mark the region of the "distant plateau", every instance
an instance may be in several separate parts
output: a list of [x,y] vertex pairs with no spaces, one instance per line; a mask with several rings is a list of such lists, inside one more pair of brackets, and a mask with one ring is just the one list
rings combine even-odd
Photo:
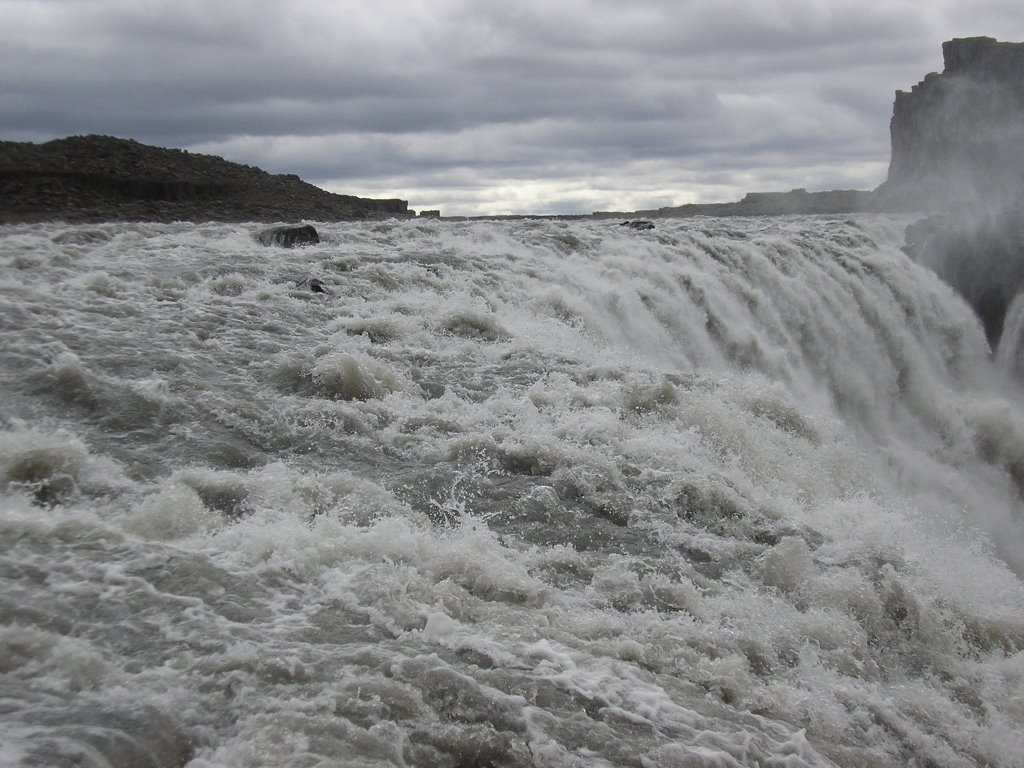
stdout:
[[[897,91],[890,125],[891,157],[887,180],[876,190],[752,192],[735,202],[684,205],[629,212],[594,212],[591,217],[741,216],[875,212],[918,212],[975,215],[978,211],[1020,209],[1024,175],[1024,44],[999,42],[987,37],[953,39],[943,44],[944,70],[929,74],[908,92]],[[145,145],[130,139],[91,135],[70,137],[39,144],[0,141],[0,224],[61,220],[69,222],[126,221],[334,221],[416,216],[406,200],[365,198],[329,193],[292,175],[275,175],[213,156]],[[441,211],[421,211],[420,216],[440,217]]]

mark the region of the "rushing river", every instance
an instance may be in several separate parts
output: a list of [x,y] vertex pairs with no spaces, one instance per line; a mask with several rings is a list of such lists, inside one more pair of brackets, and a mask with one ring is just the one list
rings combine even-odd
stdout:
[[899,250],[906,219],[865,216],[663,221],[644,233],[606,222],[454,222],[421,220],[320,225],[321,244],[294,251],[257,244],[258,225],[0,226],[0,766],[93,767],[489,766],[691,768],[700,766],[1021,767],[1024,762],[1024,398],[1019,384],[993,362],[978,320],[954,292]]

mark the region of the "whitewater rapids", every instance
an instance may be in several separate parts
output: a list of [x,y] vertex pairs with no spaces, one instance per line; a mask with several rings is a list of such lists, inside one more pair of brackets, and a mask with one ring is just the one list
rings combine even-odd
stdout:
[[901,253],[904,218],[669,219],[642,233],[605,221],[450,222],[421,220],[317,225],[323,242],[297,251],[259,245],[256,225],[23,225],[0,228],[0,766],[121,767],[505,766],[678,768],[702,766],[1021,767],[1024,743],[1024,408],[1016,373],[998,367],[977,319],[952,289]]

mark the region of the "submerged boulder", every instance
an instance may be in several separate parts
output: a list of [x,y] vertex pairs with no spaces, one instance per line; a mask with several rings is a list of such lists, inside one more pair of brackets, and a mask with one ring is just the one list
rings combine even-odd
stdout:
[[302,226],[283,226],[266,229],[257,234],[257,240],[264,245],[276,245],[287,248],[317,244],[321,241],[315,228],[311,224]]
[[620,223],[620,226],[624,226],[636,230],[653,230],[655,227],[654,223],[648,220],[630,220]]
[[318,293],[331,294],[331,292],[320,279],[314,277],[310,277],[297,282],[296,285],[297,288],[307,288],[314,293]]

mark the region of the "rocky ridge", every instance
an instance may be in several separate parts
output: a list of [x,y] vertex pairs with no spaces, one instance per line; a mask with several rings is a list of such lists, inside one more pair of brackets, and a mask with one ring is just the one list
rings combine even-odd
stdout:
[[145,145],[133,140],[102,136],[76,136],[43,143],[0,142],[0,223],[60,220],[71,222],[110,221],[270,221],[370,219],[411,216],[407,201],[371,199],[330,193],[291,175],[272,175],[260,169],[211,156]]
[[810,192],[803,188],[782,192],[749,192],[740,201],[723,203],[689,204],[633,212],[628,214],[605,212],[595,213],[596,217],[631,216],[663,217],[708,216],[747,216],[805,214],[839,214],[876,210],[875,194],[871,191],[849,190],[838,190]]

